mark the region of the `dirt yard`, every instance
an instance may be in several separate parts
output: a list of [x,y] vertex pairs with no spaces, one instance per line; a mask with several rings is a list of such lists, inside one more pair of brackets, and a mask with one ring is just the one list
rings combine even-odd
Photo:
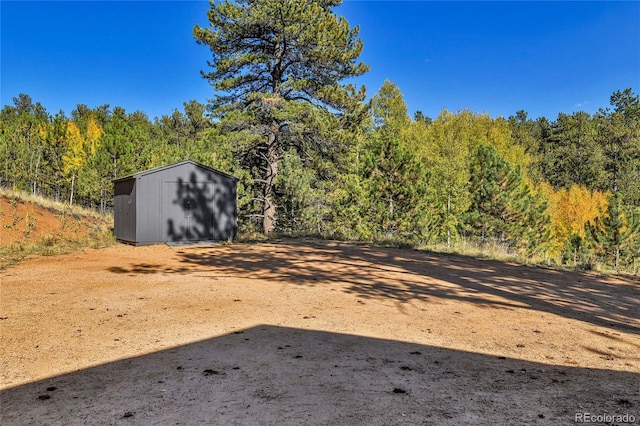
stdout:
[[344,245],[333,242],[283,242],[275,244],[239,244],[189,248],[116,246],[55,257],[44,257],[1,271],[0,332],[0,424],[112,424],[116,425],[221,424],[349,425],[574,424],[576,415],[608,423],[640,422],[640,284],[639,280],[560,271],[406,250]]

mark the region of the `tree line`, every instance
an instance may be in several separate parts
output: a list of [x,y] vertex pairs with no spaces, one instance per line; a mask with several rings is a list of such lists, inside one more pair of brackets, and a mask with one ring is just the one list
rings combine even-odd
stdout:
[[209,12],[209,28],[194,27],[194,39],[212,50],[209,72],[202,72],[217,91],[210,105],[185,101],[183,110],[150,120],[143,111],[128,112],[120,107],[78,105],[68,116],[62,111],[53,115],[22,93],[0,111],[1,185],[108,211],[113,197],[112,179],[189,158],[237,176],[240,232],[281,233],[361,240],[455,247],[471,242],[482,247],[497,246],[514,253],[560,263],[588,265],[599,263],[635,271],[640,252],[640,99],[630,88],[612,93],[610,105],[591,115],[585,112],[561,113],[552,121],[543,117],[533,120],[522,110],[507,118],[466,111],[444,111],[432,119],[419,112],[410,118],[399,87],[388,80],[367,103],[365,89],[343,81],[364,74],[369,67],[358,60],[363,45],[357,30],[334,12],[339,0],[321,0],[308,2],[263,0],[213,3]]

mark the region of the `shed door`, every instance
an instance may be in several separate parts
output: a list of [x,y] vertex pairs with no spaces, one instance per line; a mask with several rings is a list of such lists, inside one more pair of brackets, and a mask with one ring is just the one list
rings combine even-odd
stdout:
[[214,235],[214,217],[213,213],[214,203],[214,184],[210,182],[168,181],[163,181],[162,208],[162,219],[165,239],[170,242],[212,240]]

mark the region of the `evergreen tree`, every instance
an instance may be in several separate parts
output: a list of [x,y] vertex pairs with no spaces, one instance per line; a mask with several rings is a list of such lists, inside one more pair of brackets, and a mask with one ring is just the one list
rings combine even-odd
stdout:
[[540,168],[541,154],[541,149],[544,139],[547,135],[546,130],[550,124],[544,117],[537,120],[530,120],[526,111],[521,110],[516,112],[516,116],[510,116],[508,120],[511,130],[513,143],[523,148],[525,153],[531,158],[531,162],[527,170],[527,175],[533,179],[536,183],[544,182],[544,176]]
[[600,126],[600,137],[601,145],[604,155],[604,163],[603,168],[606,178],[605,189],[614,193],[621,192],[621,202],[627,205],[640,206],[640,96],[634,94],[630,88],[621,92],[617,91],[611,97],[611,104],[613,110],[600,110],[598,115]]
[[482,146],[477,149],[471,164],[470,183],[471,205],[466,216],[467,225],[473,234],[479,236],[482,242],[495,239],[504,245],[524,250],[528,253],[543,250],[551,237],[550,219],[547,213],[547,203],[532,191],[526,182],[519,166],[514,167],[500,157],[493,146]]
[[431,124],[433,120],[429,117],[424,115],[425,114],[421,111],[416,111],[413,118],[414,122],[421,122],[427,125]]
[[338,172],[335,180],[328,186],[327,191],[331,208],[327,215],[330,223],[330,233],[342,239],[353,240],[365,240],[369,241],[373,239],[373,228],[369,220],[369,211],[367,206],[368,196],[363,168],[364,145],[366,140],[366,126],[363,122],[363,125],[356,134],[355,138],[356,142],[353,148],[347,152],[344,163],[345,167]]
[[623,245],[625,224],[625,219],[622,211],[621,198],[619,194],[612,194],[608,199],[608,206],[606,214],[596,220],[594,224],[587,224],[587,229],[589,230],[590,244],[598,257],[605,259],[605,263],[612,265],[614,269],[617,269],[620,263]]
[[351,201],[364,205],[363,214],[370,228],[367,234],[376,239],[424,241],[427,237],[431,213],[426,203],[427,183],[427,172],[416,156],[415,150],[407,143],[407,134],[411,123],[401,91],[396,85],[387,80],[370,102],[372,124],[359,151],[360,181],[363,198]]
[[597,122],[588,114],[584,112],[578,112],[571,115],[560,113],[557,119],[552,125],[552,131],[542,147],[543,154],[541,168],[545,178],[556,188],[569,188],[574,184],[586,187],[591,190],[595,189],[602,190],[606,189],[605,164],[605,157],[602,146],[598,141],[598,129]]
[[627,270],[631,270],[635,274],[639,271],[640,265],[640,207],[632,206],[625,206],[624,210],[625,226],[623,233],[622,256],[622,260],[625,264]]
[[431,226],[432,216],[426,201],[427,185],[426,187],[427,175],[422,164],[417,160],[413,152],[405,146],[399,138],[381,131],[366,143],[362,155],[362,166],[365,207],[363,213],[372,227],[372,235],[377,239],[388,239],[400,241],[417,241],[424,242],[428,237],[427,233]]
[[275,201],[280,207],[279,229],[288,233],[313,233],[318,231],[318,223],[323,213],[317,209],[315,190],[314,186],[315,178],[312,168],[305,166],[295,149],[289,149],[281,159],[280,172],[275,182]]
[[212,51],[211,71],[201,75],[212,82],[216,95],[212,106],[217,116],[228,123],[223,129],[237,134],[238,153],[261,186],[261,193],[255,195],[262,204],[263,232],[271,233],[276,229],[277,211],[274,196],[274,188],[279,172],[279,161],[290,146],[294,146],[303,156],[330,155],[344,151],[345,147],[335,143],[337,138],[333,131],[327,135],[318,128],[348,129],[362,117],[361,103],[365,95],[363,90],[357,91],[354,85],[339,83],[344,79],[360,75],[368,70],[367,66],[357,61],[362,49],[362,43],[358,36],[358,28],[351,28],[345,19],[336,15],[331,8],[340,5],[340,0],[299,1],[295,0],[240,0],[212,3],[208,15],[210,28],[194,27],[194,36],[199,43],[208,46]]

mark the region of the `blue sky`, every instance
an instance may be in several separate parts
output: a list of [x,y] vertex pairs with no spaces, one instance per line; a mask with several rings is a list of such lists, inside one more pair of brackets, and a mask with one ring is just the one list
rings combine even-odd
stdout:
[[[635,93],[640,93],[640,2],[631,1],[619,2],[557,2],[367,1],[347,0],[335,10],[353,25],[358,25],[365,46],[361,58],[372,70],[355,81],[365,85],[371,97],[387,78],[400,87],[411,115],[417,110],[434,118],[444,107],[454,112],[466,108],[475,112],[506,117],[523,108],[533,119],[541,115],[554,120],[559,112],[571,113],[580,109],[591,113],[609,105],[609,97],[614,91],[632,87]],[[213,90],[200,74],[210,56],[208,49],[195,43],[191,31],[195,24],[206,25],[207,1],[96,1],[44,2],[3,0],[0,4],[0,79],[0,100],[2,105],[13,104],[12,98],[25,92],[53,113],[63,110],[68,115],[77,104],[122,106],[129,112],[142,109],[151,118],[182,109],[182,103],[193,98],[203,103],[213,96]]]

